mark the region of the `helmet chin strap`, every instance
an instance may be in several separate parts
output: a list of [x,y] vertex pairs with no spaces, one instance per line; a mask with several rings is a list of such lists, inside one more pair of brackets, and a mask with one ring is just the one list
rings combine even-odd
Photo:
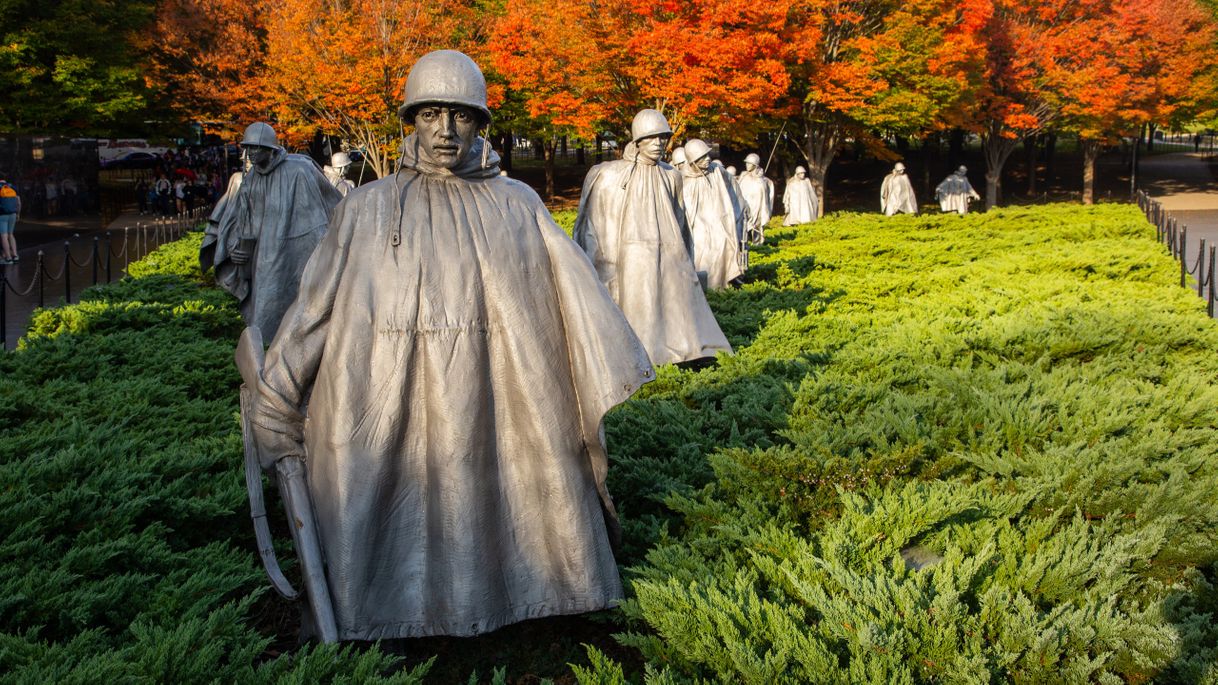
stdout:
[[489,123],[481,130],[483,142],[483,149],[481,155],[481,161],[480,168],[486,169],[487,167],[490,146],[489,137]]

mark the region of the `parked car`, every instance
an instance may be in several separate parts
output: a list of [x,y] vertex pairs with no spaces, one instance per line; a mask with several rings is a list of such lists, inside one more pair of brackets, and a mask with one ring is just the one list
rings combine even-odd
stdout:
[[160,160],[160,156],[152,153],[146,152],[136,151],[127,153],[113,159],[102,161],[100,165],[102,169],[150,169],[155,167]]

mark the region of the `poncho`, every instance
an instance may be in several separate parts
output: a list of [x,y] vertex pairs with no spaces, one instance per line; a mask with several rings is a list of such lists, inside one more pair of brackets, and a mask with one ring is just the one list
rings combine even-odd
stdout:
[[265,429],[288,433],[299,429],[298,409],[309,400],[303,433],[308,475],[340,640],[479,634],[523,619],[604,609],[623,596],[607,528],[617,523],[605,485],[607,462],[600,431],[602,416],[654,376],[644,350],[579,247],[556,226],[536,193],[518,181],[499,176],[497,156],[481,164],[481,139],[451,175],[418,160],[413,134],[404,143],[403,166],[396,174],[356,188],[336,209],[329,231],[305,270],[299,295],[267,353],[255,422]]
[[810,180],[806,178],[802,179],[794,177],[788,179],[784,193],[783,203],[786,214],[783,222],[783,226],[788,226],[812,222],[817,219],[818,207],[818,199]]
[[340,194],[345,197],[355,186],[353,182],[345,178],[343,170],[339,168],[327,165],[323,169],[324,174],[330,182]]
[[972,187],[966,176],[957,173],[953,173],[943,180],[936,188],[936,197],[940,203],[941,211],[946,212],[957,212],[961,215],[967,214],[970,200],[977,200],[981,198]]
[[892,172],[884,179],[881,190],[881,208],[885,215],[892,216],[899,212],[904,212],[912,214],[917,214],[917,204],[913,188],[908,176],[903,173]]
[[713,316],[700,285],[691,257],[692,241],[685,220],[680,173],[664,162],[655,163],[639,157],[633,143],[628,145],[623,159],[598,164],[590,169],[584,182],[574,236],[594,265],[600,279],[641,340],[653,364],[658,365],[713,356],[720,349],[731,353],[731,348]]
[[757,167],[750,171],[746,170],[739,178],[739,183],[742,199],[747,207],[749,220],[748,227],[751,241],[759,244],[764,242],[764,230],[766,225],[772,217],[772,210],[775,192],[773,182],[765,176],[761,167]]
[[729,282],[743,274],[740,253],[740,245],[745,219],[745,208],[731,187],[732,180],[719,162],[712,162],[706,173],[694,164],[688,162],[683,170],[684,176],[682,190],[688,223],[693,240],[693,260],[697,271],[707,273],[707,289],[720,289],[726,287]]
[[[277,149],[268,168],[264,171],[255,166],[246,173],[233,199],[225,203],[224,212],[218,222],[214,260],[217,282],[239,299],[243,318],[247,324],[259,326],[267,340],[273,337],[286,310],[295,298],[303,269],[326,229],[329,214],[341,197],[311,158]],[[242,266],[231,263],[231,253],[242,240],[257,240],[249,264]]]
[[251,265],[236,265],[229,260],[229,252],[238,245],[239,236],[235,233],[228,235],[226,241],[220,240],[220,224],[230,205],[235,201],[244,176],[244,172],[236,172],[230,176],[225,193],[217,202],[210,214],[201,246],[199,258],[201,270],[205,272],[214,267],[217,283],[240,300],[245,300],[248,294]]

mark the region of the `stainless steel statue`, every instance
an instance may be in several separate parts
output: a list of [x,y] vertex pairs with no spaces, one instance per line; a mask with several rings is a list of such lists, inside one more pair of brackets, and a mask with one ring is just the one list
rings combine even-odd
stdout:
[[918,209],[915,194],[903,163],[897,162],[893,170],[884,180],[881,189],[881,209],[886,216],[892,216],[899,212],[917,214]]
[[686,225],[680,172],[660,160],[672,132],[666,119],[657,110],[645,109],[636,114],[631,127],[632,142],[627,145],[622,159],[599,164],[590,169],[584,182],[573,238],[586,251],[602,282],[639,337],[654,365],[679,362],[713,356],[719,350],[732,351],[707,303],[694,268],[692,239]]
[[480,634],[520,620],[611,607],[623,594],[610,543],[618,522],[605,485],[607,461],[601,430],[602,416],[654,377],[646,352],[579,247],[558,228],[534,190],[499,174],[499,159],[478,132],[490,122],[483,74],[463,53],[444,50],[420,57],[408,76],[400,116],[415,127],[403,142],[398,172],[357,188],[339,205],[302,278],[300,292],[266,354],[252,413],[257,450],[265,465],[305,456],[308,489],[338,640]]
[[818,209],[818,198],[804,167],[798,166],[793,177],[787,180],[783,198],[783,203],[786,214],[782,225],[789,226],[813,222],[817,219]]
[[755,153],[750,153],[745,160],[745,170],[738,179],[742,198],[748,210],[747,240],[755,244],[764,243],[764,231],[766,225],[772,217],[772,211],[775,192],[773,182],[765,176],[764,170],[760,165],[760,157]]
[[684,181],[682,189],[687,219],[694,244],[694,262],[697,270],[706,274],[707,289],[721,289],[743,274],[741,247],[746,211],[734,189],[732,179],[718,162],[710,160],[710,147],[701,139],[692,139],[684,145],[686,163],[683,171]]
[[339,193],[344,197],[355,187],[354,183],[346,178],[346,172],[352,163],[349,154],[345,152],[340,152],[332,154],[330,165],[324,166],[324,172],[327,178]]
[[967,168],[963,165],[942,181],[936,188],[936,199],[940,202],[941,212],[956,212],[961,215],[967,214],[969,210],[969,203],[973,200],[980,200],[980,196],[972,187],[967,177]]
[[296,297],[301,274],[307,261],[324,234],[330,211],[342,199],[314,161],[306,156],[288,153],[279,145],[274,130],[265,123],[257,122],[248,126],[241,144],[250,166],[237,187],[230,180],[230,191],[220,203],[222,212],[216,219],[214,233],[205,237],[199,258],[204,267],[214,266],[217,283],[238,298],[245,323],[259,327],[268,339],[273,337],[287,308]]

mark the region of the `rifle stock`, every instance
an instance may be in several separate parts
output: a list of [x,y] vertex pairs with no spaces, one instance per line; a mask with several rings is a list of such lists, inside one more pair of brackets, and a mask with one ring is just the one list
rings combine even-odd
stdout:
[[[306,600],[320,641],[324,643],[338,642],[336,621],[325,575],[324,561],[308,488],[304,460],[296,456],[287,456],[276,461],[275,470],[301,569]],[[245,452],[245,472],[259,554],[274,588],[287,599],[294,599],[299,596],[284,576],[275,557],[267,524],[262,487],[259,455],[253,436],[251,417],[253,399],[260,379],[264,358],[261,331],[256,327],[247,327],[242,334],[236,351],[235,360],[245,383],[241,391],[243,437]]]

